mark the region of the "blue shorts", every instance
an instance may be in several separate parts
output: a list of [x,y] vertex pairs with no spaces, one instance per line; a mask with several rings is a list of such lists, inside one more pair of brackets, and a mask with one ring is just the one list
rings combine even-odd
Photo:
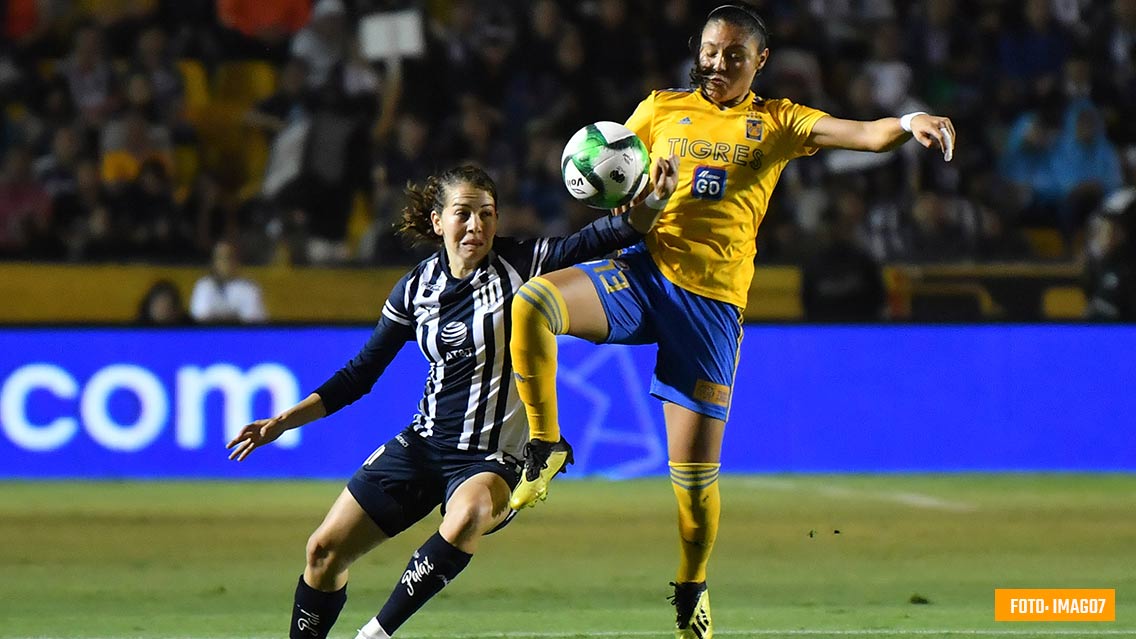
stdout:
[[725,421],[728,416],[742,333],[741,310],[732,304],[707,298],[678,287],[662,275],[643,244],[629,249],[614,259],[600,260],[576,265],[588,274],[600,297],[609,325],[606,343],[629,344],[657,343],[658,350],[650,394],[660,399],[680,405],[697,413]]
[[[501,476],[512,490],[519,482],[521,467],[517,460],[487,451],[466,451],[442,448],[407,428],[374,452],[348,482],[347,488],[363,509],[388,537],[393,537],[423,518],[439,505],[444,516],[446,503],[455,490],[470,477],[487,471]],[[514,510],[502,523],[486,534],[497,531],[509,523],[515,515]]]

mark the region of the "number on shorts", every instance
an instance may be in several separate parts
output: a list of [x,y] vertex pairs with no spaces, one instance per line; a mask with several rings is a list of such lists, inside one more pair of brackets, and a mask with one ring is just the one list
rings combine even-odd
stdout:
[[625,274],[615,265],[614,260],[608,260],[606,264],[595,269],[595,273],[603,283],[607,293],[613,293],[630,287]]

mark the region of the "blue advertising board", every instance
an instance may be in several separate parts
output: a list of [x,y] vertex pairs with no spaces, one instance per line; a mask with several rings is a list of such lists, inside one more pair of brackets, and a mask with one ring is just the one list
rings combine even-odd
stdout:
[[[730,472],[1136,471],[1136,358],[1136,327],[1059,325],[927,326],[759,326],[747,326],[723,453],[723,470]],[[304,397],[338,369],[365,342],[369,327],[167,329],[87,328],[0,328],[0,478],[345,478],[378,446],[410,422],[423,388],[427,364],[412,344],[404,349],[368,396],[330,417],[290,433],[240,464],[229,461],[223,444],[251,419],[268,417]],[[577,449],[573,476],[628,477],[666,473],[665,438],[660,403],[647,394],[655,358],[654,347],[595,346],[576,339],[562,338],[559,373],[562,430]]]

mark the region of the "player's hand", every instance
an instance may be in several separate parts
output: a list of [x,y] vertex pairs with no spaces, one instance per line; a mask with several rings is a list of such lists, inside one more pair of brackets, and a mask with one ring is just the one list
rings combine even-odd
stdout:
[[928,148],[936,146],[941,150],[945,161],[949,162],[953,157],[956,137],[954,125],[949,118],[927,114],[920,114],[911,119],[911,132],[919,143]]
[[650,173],[652,184],[656,198],[660,200],[666,200],[674,193],[677,187],[679,157],[673,154],[668,158],[659,157],[655,158]]
[[257,420],[245,426],[237,436],[227,444],[226,448],[232,451],[229,456],[229,460],[243,461],[254,450],[275,441],[281,434],[287,430],[278,416],[268,419]]
[[645,176],[645,179],[641,180],[642,184],[639,191],[631,201],[625,204],[610,210],[610,214],[617,216],[627,212],[642,204],[653,190],[651,187],[650,176]]
[[628,203],[611,210],[611,215],[619,215],[633,209],[646,201],[648,196],[653,193],[657,200],[666,200],[674,193],[677,187],[678,165],[678,155],[673,155],[668,158],[659,157],[654,159],[646,180],[637,195]]

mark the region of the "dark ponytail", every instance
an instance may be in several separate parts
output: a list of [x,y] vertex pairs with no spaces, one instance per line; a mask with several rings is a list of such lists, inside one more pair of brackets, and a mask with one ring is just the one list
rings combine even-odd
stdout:
[[430,243],[435,244],[441,244],[442,238],[434,232],[431,217],[431,211],[435,209],[435,201],[445,201],[440,195],[441,188],[435,176],[430,176],[427,180],[424,187],[419,187],[408,181],[405,191],[407,203],[402,212],[402,219],[397,228],[397,234],[407,239],[413,245]]
[[497,201],[496,185],[486,172],[480,168],[470,165],[463,165],[448,170],[438,175],[430,175],[422,188],[408,181],[405,193],[408,201],[402,212],[402,219],[397,228],[397,233],[415,245],[425,243],[438,245],[442,244],[442,237],[434,231],[431,216],[432,211],[436,211],[440,214],[444,207],[448,190],[458,184],[468,184],[489,194],[496,207]]

